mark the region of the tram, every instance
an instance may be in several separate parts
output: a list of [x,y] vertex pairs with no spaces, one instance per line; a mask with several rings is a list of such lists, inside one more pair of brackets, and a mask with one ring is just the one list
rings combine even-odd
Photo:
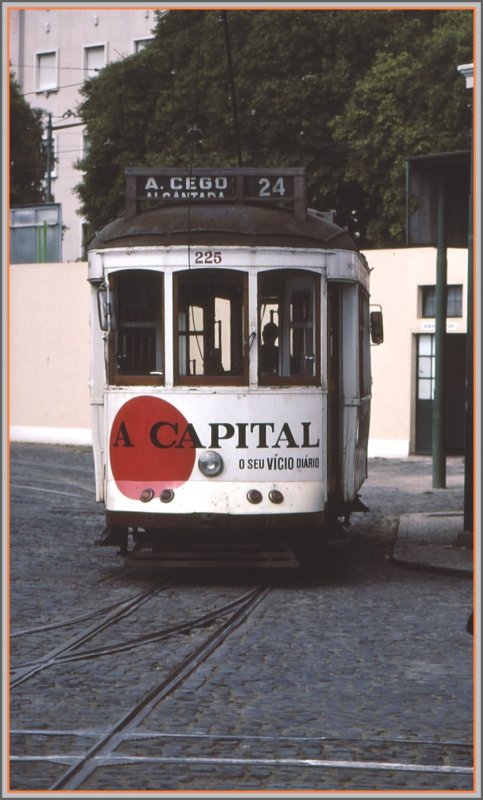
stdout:
[[358,492],[366,476],[371,393],[370,343],[381,339],[379,312],[370,313],[368,264],[347,231],[333,223],[332,216],[307,208],[305,171],[301,168],[267,169],[165,169],[127,168],[125,214],[98,231],[89,247],[88,277],[91,287],[91,404],[97,500],[104,503],[107,521],[102,544],[118,546],[122,555],[141,550],[160,551],[168,536],[182,542],[186,533],[199,538],[215,533],[225,542],[246,534],[263,537],[266,532],[287,537],[296,552],[298,545],[322,541],[343,517],[362,507]]

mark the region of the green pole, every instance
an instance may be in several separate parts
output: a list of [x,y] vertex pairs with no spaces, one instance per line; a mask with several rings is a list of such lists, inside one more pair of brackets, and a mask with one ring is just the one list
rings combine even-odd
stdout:
[[467,323],[466,346],[465,414],[465,472],[464,495],[464,531],[468,540],[472,545],[472,540],[474,524],[473,501],[474,453],[474,436],[473,415],[474,411],[473,392],[473,354],[474,332],[473,305],[473,183],[473,167],[471,154],[470,161],[470,184],[468,230],[468,268],[467,291]]
[[47,223],[45,220],[41,225],[37,226],[37,257],[38,263],[47,263]]
[[433,488],[446,488],[445,418],[445,380],[446,348],[446,308],[447,286],[447,261],[445,219],[445,183],[443,174],[440,174],[438,180],[437,225],[437,253],[436,276],[435,305],[435,387],[433,405],[432,436],[433,478]]

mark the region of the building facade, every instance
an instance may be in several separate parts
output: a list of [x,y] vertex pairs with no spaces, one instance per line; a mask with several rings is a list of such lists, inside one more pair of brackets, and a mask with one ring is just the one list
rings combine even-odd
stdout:
[[[430,454],[432,450],[432,415],[435,384],[435,321],[436,249],[431,247],[391,250],[374,250],[366,253],[371,268],[371,301],[383,307],[385,336],[383,344],[372,348],[373,400],[371,412],[370,456],[391,457],[405,457],[410,454]],[[448,454],[464,454],[465,397],[468,264],[468,249],[450,247],[447,252],[447,277],[445,385],[446,389],[446,450]]]
[[50,8],[10,8],[8,14],[9,66],[20,85],[22,94],[32,107],[43,109],[46,134],[51,114],[53,159],[50,172],[46,173],[46,185],[50,184],[51,202],[59,205],[62,225],[61,261],[79,261],[83,256],[83,221],[78,212],[79,201],[74,188],[81,181],[81,173],[74,165],[82,157],[85,145],[84,130],[77,112],[82,83],[109,63],[136,53],[152,39],[157,13],[153,8],[132,7],[128,8],[61,8],[54,5]]

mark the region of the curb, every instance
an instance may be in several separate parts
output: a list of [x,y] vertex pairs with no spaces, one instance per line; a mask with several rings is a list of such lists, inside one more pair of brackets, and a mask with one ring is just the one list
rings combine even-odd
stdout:
[[398,534],[390,557],[392,562],[408,568],[457,577],[473,578],[473,551],[469,546],[472,542],[472,535],[463,534],[463,513],[449,511],[443,512],[403,514],[399,519]]

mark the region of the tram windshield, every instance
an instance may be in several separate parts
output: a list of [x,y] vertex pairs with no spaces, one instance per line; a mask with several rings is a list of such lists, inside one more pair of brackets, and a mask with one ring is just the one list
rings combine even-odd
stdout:
[[[248,381],[249,360],[256,352],[254,341],[255,333],[248,337],[248,271],[204,268],[178,271],[173,274],[173,320],[174,326],[173,357],[174,383],[178,385],[246,385]],[[320,381],[320,277],[308,271],[300,270],[274,269],[259,273],[258,280],[258,381],[260,385],[317,385]],[[109,279],[109,381],[115,384],[165,384],[165,336],[170,336],[163,310],[164,276],[160,271],[131,269],[112,272]]]
[[316,383],[319,378],[318,339],[317,333],[319,308],[318,301],[319,277],[308,272],[281,270],[263,272],[259,277],[258,290],[259,325],[259,380],[261,384],[280,383]]
[[215,378],[221,382],[242,383],[247,381],[247,363],[245,339],[247,304],[247,275],[238,271],[201,269],[184,271],[176,275],[174,284],[176,332],[175,354],[175,380],[179,383],[213,382]]
[[110,303],[112,310],[110,342],[110,379],[116,383],[161,383],[164,379],[162,324],[163,275],[156,272],[131,270],[110,274]]

